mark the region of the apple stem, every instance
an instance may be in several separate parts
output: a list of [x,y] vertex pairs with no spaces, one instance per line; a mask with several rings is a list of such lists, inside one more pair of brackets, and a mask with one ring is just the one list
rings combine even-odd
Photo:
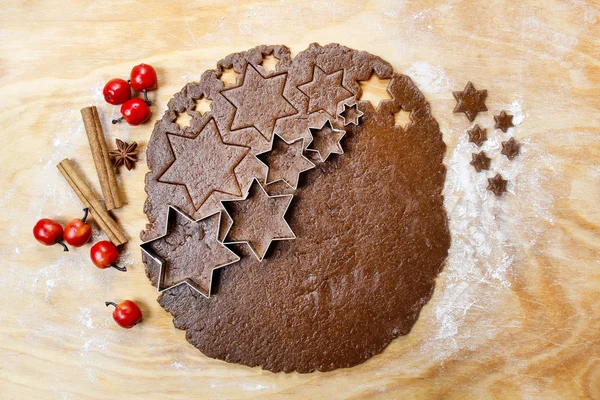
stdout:
[[111,305],[115,307],[116,309],[117,305],[117,304],[113,302],[105,302],[105,306],[107,307]]
[[118,270],[118,271],[125,272],[127,271],[126,267],[122,267],[117,265],[118,264],[112,264],[111,267],[112,267]]
[[115,119],[112,120],[112,124],[116,124],[120,122],[125,118],[123,117],[119,117],[121,118]]
[[63,247],[63,251],[66,252],[68,252],[69,251],[67,246],[61,241],[59,241],[55,242]]
[[144,96],[144,100],[147,105],[149,106],[153,105],[152,104],[151,100],[150,102],[147,96],[147,92],[148,92],[147,90],[143,90],[142,92]]
[[89,207],[88,209],[87,207],[83,209],[84,213],[84,215],[82,219],[80,220],[84,223],[85,223],[88,216],[89,211]]

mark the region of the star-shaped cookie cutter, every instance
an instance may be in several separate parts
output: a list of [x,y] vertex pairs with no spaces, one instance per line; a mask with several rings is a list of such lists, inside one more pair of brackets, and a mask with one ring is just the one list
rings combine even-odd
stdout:
[[221,268],[232,264],[238,262],[241,258],[230,249],[224,245],[224,243],[218,239],[218,233],[220,232],[221,222],[221,216],[219,216],[219,221],[217,227],[217,242],[221,243],[225,249],[229,250],[235,257],[235,260],[216,266],[211,270],[209,283],[208,286],[209,290],[206,294],[199,288],[188,278],[174,285],[168,286],[164,286],[165,268],[167,261],[155,254],[148,248],[150,243],[162,239],[169,235],[171,229],[169,229],[172,212],[175,212],[182,216],[189,221],[196,223],[212,217],[217,214],[221,214],[223,211],[218,211],[202,218],[197,220],[195,220],[179,209],[175,206],[169,205],[166,220],[164,233],[157,237],[142,243],[140,245],[141,250],[153,260],[159,263],[160,267],[159,277],[157,286],[157,290],[160,294],[165,291],[181,285],[186,284],[191,288],[206,298],[210,298],[214,273],[214,271]]
[[[345,154],[340,142],[343,139],[347,132],[345,130],[341,130],[334,127],[332,122],[329,118],[324,121],[321,127],[309,127],[308,129],[311,136],[311,140],[307,144],[306,151],[316,152],[321,162],[325,162],[331,154],[336,154],[340,155]],[[312,143],[313,143],[314,139],[313,131],[321,131],[328,123],[332,132],[342,133],[337,140],[337,144],[340,151],[332,151],[327,154],[324,159],[319,150],[309,148]]]
[[[343,109],[336,115],[343,119],[343,125],[346,126],[350,124],[354,124],[354,125],[358,126],[360,118],[364,115],[364,111],[363,113],[358,107],[358,105],[356,102],[350,103],[343,102]],[[347,112],[345,111],[352,109],[352,108],[355,110],[356,114],[354,119],[350,119],[346,120],[346,117],[343,115]]]
[[315,164],[310,161],[303,153],[304,145],[304,139],[303,137],[295,139],[289,142],[282,137],[278,134],[274,134],[271,142],[269,150],[256,154],[255,158],[263,164],[266,165],[267,169],[264,180],[266,186],[279,181],[282,181],[290,187],[295,190],[297,189],[298,185],[298,179],[296,180],[296,184],[292,185],[284,178],[280,178],[270,181],[268,179],[270,168],[271,167],[258,157],[265,154],[266,154],[272,151],[274,147],[275,138],[277,137],[284,142],[288,146],[301,141],[302,143],[301,151],[300,156],[309,163],[312,165],[305,169],[298,171],[298,176],[302,173],[315,168]]
[[222,244],[241,244],[245,243],[250,249],[252,253],[260,263],[263,260],[273,241],[293,240],[297,238],[290,226],[285,217],[289,209],[293,196],[294,195],[269,195],[260,183],[256,177],[254,177],[249,185],[248,190],[243,198],[230,200],[220,200],[223,209],[223,213],[233,222],[233,219],[225,207],[224,203],[231,202],[245,201],[248,197],[253,184],[256,183],[265,195],[269,198],[278,198],[289,197],[290,200],[282,214],[282,219],[292,235],[291,237],[281,238],[271,238],[263,255],[259,255],[250,242],[246,240],[230,241],[226,241],[228,235],[233,227],[233,223],[229,225],[225,234]]

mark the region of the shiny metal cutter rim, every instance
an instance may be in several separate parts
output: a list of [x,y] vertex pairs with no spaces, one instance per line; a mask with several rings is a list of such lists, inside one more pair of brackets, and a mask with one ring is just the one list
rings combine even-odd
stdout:
[[265,187],[278,181],[282,181],[290,187],[295,190],[297,189],[298,185],[298,179],[296,185],[292,185],[283,178],[279,178],[269,182],[268,177],[270,169],[269,165],[262,161],[258,156],[271,152],[273,149],[275,138],[276,136],[289,146],[299,141],[302,141],[302,148],[301,157],[308,161],[312,166],[306,169],[302,170],[298,172],[298,177],[299,177],[301,173],[308,171],[316,167],[314,163],[307,158],[304,154],[304,144],[305,138],[301,137],[293,140],[289,142],[282,137],[278,134],[273,134],[273,137],[271,141],[269,150],[259,153],[254,156],[257,160],[267,167],[267,169],[264,180],[265,182]]
[[[312,139],[308,142],[306,151],[316,152],[321,162],[325,162],[332,154],[336,154],[340,155],[345,153],[341,144],[341,140],[343,139],[347,132],[344,130],[334,128],[333,124],[330,118],[327,118],[320,128],[318,127],[309,127],[308,129]],[[310,144],[314,141],[314,137],[312,134],[312,130],[320,130],[324,128],[327,123],[329,123],[331,130],[337,132],[344,132],[344,134],[339,138],[338,143],[341,151],[334,151],[329,153],[324,159],[318,150],[309,148]]]
[[159,277],[157,287],[157,291],[161,293],[168,290],[183,284],[186,284],[206,298],[210,298],[212,287],[214,271],[221,268],[238,262],[241,258],[234,252],[226,246],[218,238],[221,226],[221,215],[219,216],[219,220],[217,228],[217,241],[237,258],[236,259],[221,265],[219,265],[211,270],[208,293],[205,293],[192,283],[188,278],[174,285],[165,288],[163,285],[165,270],[166,260],[158,256],[153,254],[150,250],[146,248],[148,244],[165,237],[169,234],[169,226],[171,211],[176,212],[188,220],[196,223],[212,217],[216,214],[221,214],[223,211],[218,211],[197,220],[195,220],[175,206],[169,205],[167,215],[164,231],[162,235],[142,243],[140,245],[141,250],[149,256],[153,260],[159,263],[160,267]]
[[[260,183],[256,177],[254,177],[251,182],[246,193],[243,198],[238,199],[224,200],[220,201],[223,209],[223,213],[227,216],[232,223],[228,228],[225,234],[222,244],[241,244],[245,243],[250,249],[253,254],[260,263],[264,259],[272,243],[276,241],[293,240],[297,238],[297,237],[289,225],[285,217],[289,209],[291,203],[294,196],[292,194],[274,195],[269,195]],[[282,215],[283,221],[292,233],[292,237],[282,238],[271,238],[263,255],[261,257],[249,242],[249,241],[240,240],[236,241],[226,241],[228,235],[233,225],[233,219],[225,207],[224,203],[242,201],[247,200],[251,189],[254,182],[255,182],[268,198],[290,197],[288,203]]]
[[[361,117],[363,117],[364,113],[358,108],[358,104],[357,102],[353,102],[350,104],[344,102],[342,111],[337,114],[338,118],[339,116],[343,121],[343,125],[346,126],[350,124],[355,124],[353,125],[358,126],[360,122],[359,121]],[[355,123],[351,121],[346,122],[346,118],[342,115],[346,110],[348,108],[354,107],[354,105],[359,115],[356,117],[357,123]]]

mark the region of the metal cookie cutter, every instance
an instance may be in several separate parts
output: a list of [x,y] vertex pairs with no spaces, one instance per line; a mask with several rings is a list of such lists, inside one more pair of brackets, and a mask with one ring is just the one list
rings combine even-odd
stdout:
[[[213,276],[215,270],[232,264],[240,260],[240,257],[218,240],[218,236],[220,228],[221,218],[221,210],[198,220],[194,220],[176,207],[169,205],[165,227],[165,233],[158,237],[142,243],[140,247],[149,257],[160,264],[160,273],[157,287],[159,294],[167,290],[182,284],[186,284],[206,298],[210,298]],[[164,283],[168,261],[154,253],[150,247],[151,243],[165,238],[169,236],[171,232],[171,221],[176,212],[192,223],[199,223],[213,217],[218,214],[218,220],[215,241],[222,246],[225,251],[230,253],[234,258],[233,260],[217,265],[212,268],[210,274],[210,278],[206,289],[192,279],[194,277],[188,277],[173,285],[167,286]]]
[[[298,185],[299,177],[301,173],[309,170],[315,168],[315,165],[303,154],[304,148],[304,138],[300,138],[293,140],[290,143],[277,134],[274,134],[270,145],[270,149],[264,152],[255,155],[256,158],[268,168],[265,177],[265,185],[267,185],[280,181],[284,182],[293,189],[296,190]],[[290,182],[284,177],[280,177],[269,182],[269,172],[271,171],[271,167],[258,156],[266,155],[274,150],[275,140],[280,140],[288,146],[291,146],[296,143],[301,142],[301,146],[299,148],[299,152],[292,157],[300,159],[294,163],[294,167],[298,167],[298,171],[295,175],[295,182]],[[299,166],[300,164],[304,164],[306,168]]]
[[[319,159],[324,163],[331,154],[340,154],[340,155],[344,153],[343,149],[340,143],[341,139],[346,135],[346,131],[337,129],[334,128],[332,123],[330,119],[327,119],[320,128],[314,128],[310,127],[308,128],[312,138],[307,146],[306,151],[310,151],[318,153]],[[325,129],[327,124],[329,124],[329,128],[331,132],[337,135],[333,143],[336,143],[337,150],[328,151],[324,158],[319,150],[310,148],[311,144],[315,142],[313,132],[319,132],[324,129]]]
[[[358,110],[358,104],[355,102],[351,104],[343,103],[343,110],[336,115],[342,118],[344,126],[351,124],[358,126],[359,120],[364,114],[359,108]],[[353,118],[347,117],[346,114],[350,110],[354,114]]]
[[[268,194],[257,179],[253,178],[248,190],[244,197],[241,199],[225,200],[221,200],[221,202],[224,212],[233,223],[228,228],[223,241],[223,244],[236,244],[245,243],[250,249],[260,263],[264,258],[273,241],[293,240],[297,238],[285,218],[285,215],[289,208],[293,195],[274,195],[272,196]],[[238,240],[228,241],[227,238],[236,221],[230,215],[225,203],[229,203],[246,201],[254,185],[258,185],[261,191],[268,199],[281,198],[290,198],[284,210],[281,214],[281,218],[290,233],[290,235],[286,237],[271,237],[266,246],[263,250],[255,248],[249,240]],[[263,232],[271,227],[268,226],[263,226],[259,228]]]

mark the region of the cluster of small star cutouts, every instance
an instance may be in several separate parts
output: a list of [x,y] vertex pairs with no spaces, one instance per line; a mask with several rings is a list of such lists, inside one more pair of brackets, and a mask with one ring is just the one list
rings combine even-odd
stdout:
[[[476,90],[472,83],[468,82],[464,90],[452,92],[457,102],[453,113],[464,113],[471,122],[475,120],[479,112],[484,112],[488,111],[485,101],[487,97],[487,90]],[[472,159],[470,163],[477,172],[489,171],[492,159],[482,150],[477,153],[472,153]],[[487,189],[493,192],[496,196],[500,196],[507,191],[508,181],[504,179],[499,172],[495,176],[488,178],[488,184]],[[487,139],[487,129],[480,127],[477,123],[470,129],[466,131],[469,137],[469,142],[474,143],[479,149]],[[513,115],[508,114],[503,110],[498,115],[494,115],[495,122],[494,129],[499,129],[506,134],[510,128],[514,128],[513,119]],[[511,161],[520,153],[520,144],[512,137],[507,141],[502,141],[502,147],[501,154],[505,156]]]

